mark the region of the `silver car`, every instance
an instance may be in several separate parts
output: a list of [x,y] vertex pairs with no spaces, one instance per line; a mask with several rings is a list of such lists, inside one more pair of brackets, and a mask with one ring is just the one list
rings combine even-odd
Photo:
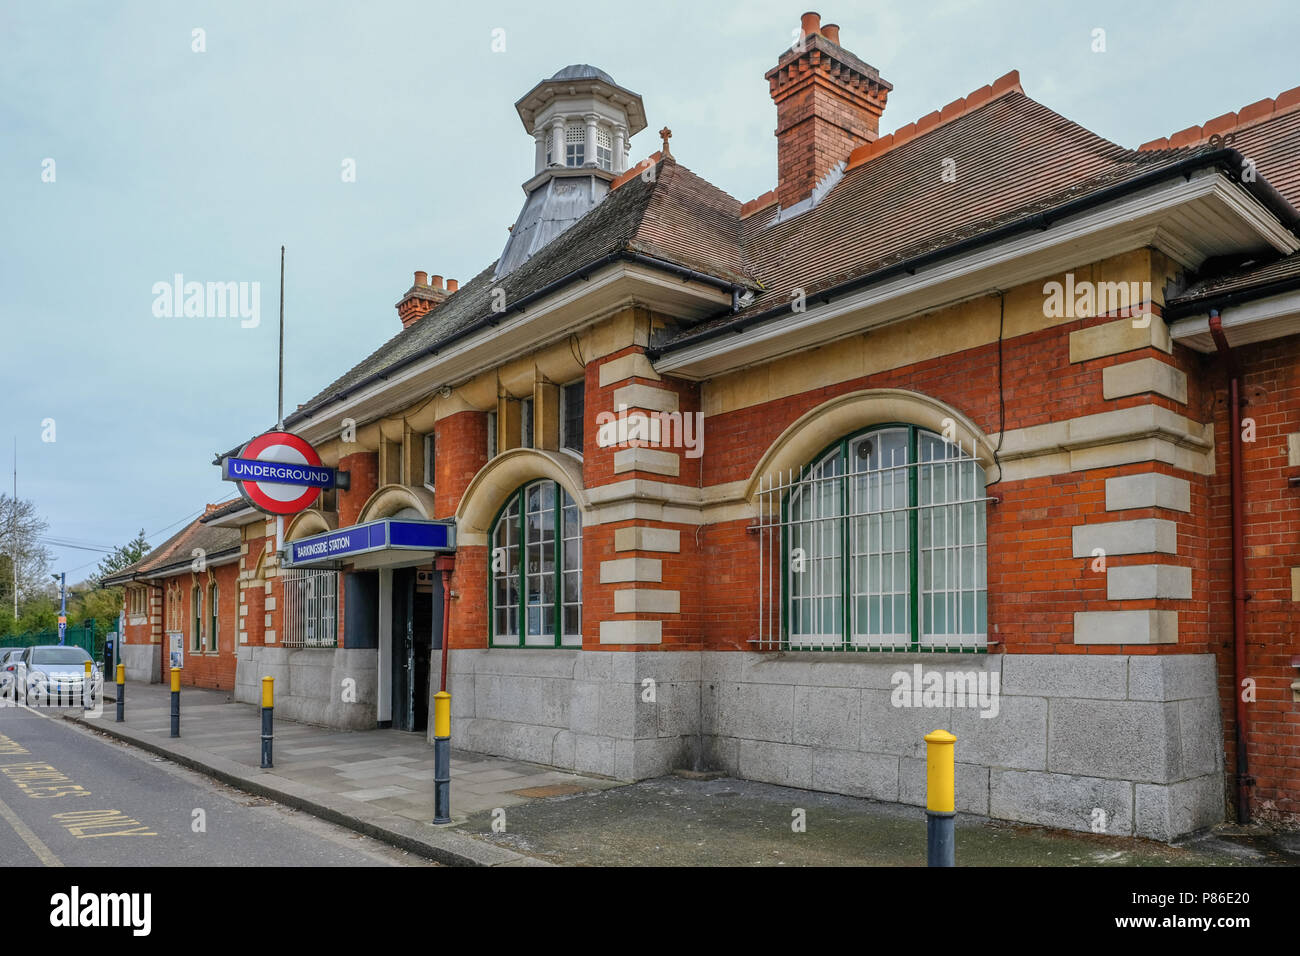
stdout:
[[[102,687],[102,676],[97,665],[85,650],[75,646],[42,645],[26,648],[19,661],[18,670],[22,684],[26,692],[26,703],[30,706],[84,706],[98,697]],[[91,683],[89,689],[85,687],[85,663],[91,661]]]

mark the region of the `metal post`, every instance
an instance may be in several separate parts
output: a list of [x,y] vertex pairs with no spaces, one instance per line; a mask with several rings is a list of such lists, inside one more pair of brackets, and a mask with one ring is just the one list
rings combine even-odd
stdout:
[[175,738],[180,737],[180,668],[172,667],[170,672],[171,676],[171,718],[170,737]]
[[92,685],[93,661],[88,660],[84,662],[84,678],[82,692],[82,698],[83,710],[88,711],[92,709],[92,697],[93,689]]
[[263,676],[262,681],[262,697],[261,768],[268,769],[273,767],[273,692],[274,678],[270,676]]
[[923,737],[927,745],[927,867],[955,867],[955,736],[942,729],[938,729]]
[[444,690],[437,693],[434,698],[434,751],[435,817],[432,823],[443,824],[451,823],[450,810],[450,707],[451,695]]
[[125,671],[124,664],[118,663],[116,666],[116,715],[115,722],[124,722],[124,705]]

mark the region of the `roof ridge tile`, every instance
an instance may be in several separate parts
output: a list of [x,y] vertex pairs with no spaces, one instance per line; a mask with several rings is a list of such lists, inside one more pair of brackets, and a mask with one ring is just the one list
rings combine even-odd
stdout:
[[1300,85],[1283,92],[1272,98],[1261,99],[1242,107],[1238,111],[1225,113],[1200,125],[1195,125],[1140,145],[1137,151],[1153,151],[1199,145],[1216,136],[1223,137],[1259,124],[1300,110]]
[[851,170],[919,136],[923,135],[966,115],[996,99],[1011,92],[1023,93],[1018,70],[1013,70],[1000,77],[992,83],[976,89],[966,96],[952,101],[941,109],[932,111],[921,118],[852,151],[849,156],[846,171]]

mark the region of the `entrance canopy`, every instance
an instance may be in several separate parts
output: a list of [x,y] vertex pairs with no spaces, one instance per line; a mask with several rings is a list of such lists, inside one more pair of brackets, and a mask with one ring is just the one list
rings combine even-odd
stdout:
[[455,521],[450,519],[437,521],[420,519],[384,518],[288,542],[285,566],[291,568],[341,568],[346,565],[360,569],[387,568],[426,564],[434,554],[455,552]]

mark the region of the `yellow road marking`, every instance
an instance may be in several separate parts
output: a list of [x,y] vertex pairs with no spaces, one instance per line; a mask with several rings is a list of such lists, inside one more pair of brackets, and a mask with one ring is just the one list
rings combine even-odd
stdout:
[[[78,839],[112,836],[157,836],[156,832],[149,830],[147,826],[115,809],[102,810],[70,811],[51,815],[63,826]],[[92,833],[86,831],[108,828],[115,828],[108,832]]]
[[50,849],[18,816],[7,804],[0,800],[0,814],[29,847],[45,867],[60,867],[64,865]]

